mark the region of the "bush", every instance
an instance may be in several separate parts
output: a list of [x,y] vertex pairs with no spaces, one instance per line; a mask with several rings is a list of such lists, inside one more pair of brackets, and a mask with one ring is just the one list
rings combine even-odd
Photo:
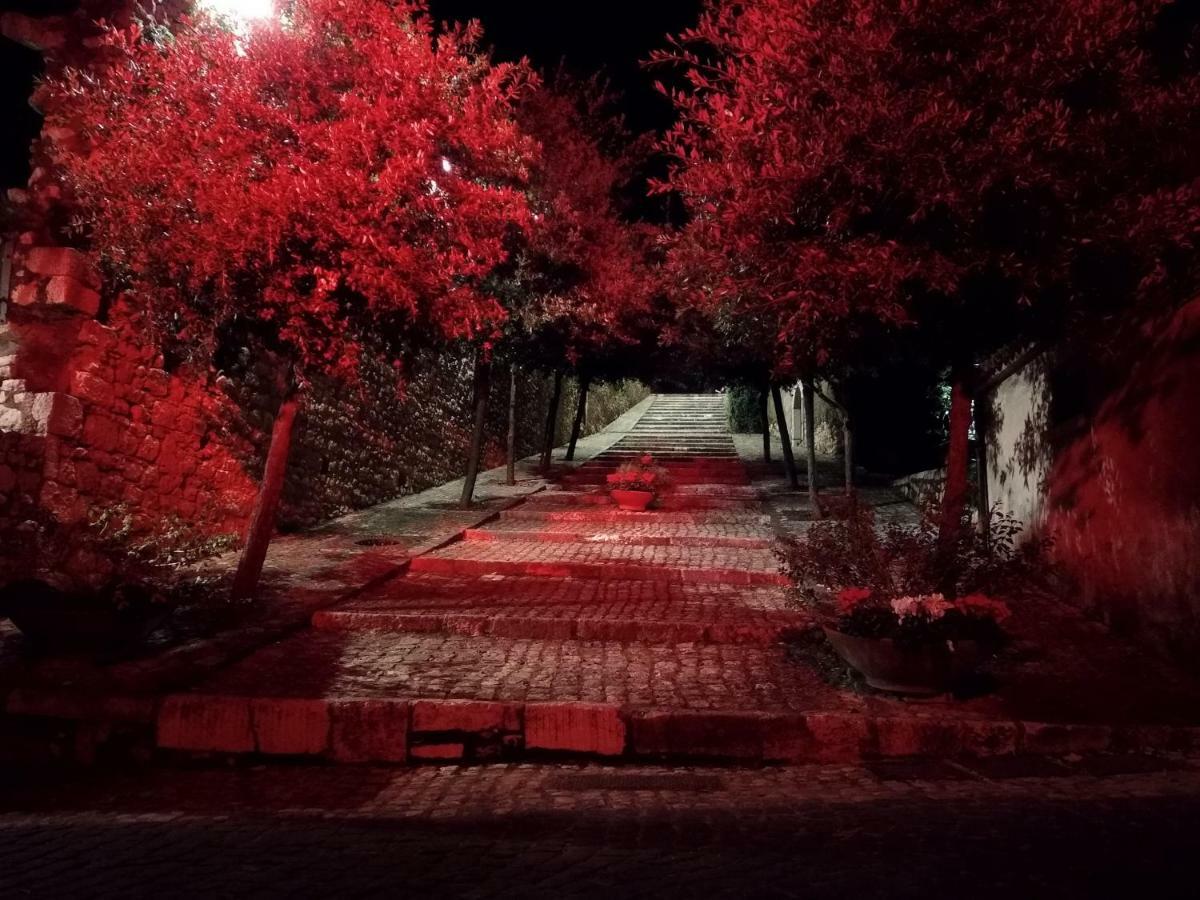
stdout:
[[754,388],[742,385],[730,387],[727,393],[727,404],[730,430],[735,433],[761,433],[763,426],[763,409],[760,392]]
[[972,639],[998,641],[1009,610],[1003,601],[1026,590],[1045,577],[1045,542],[1016,543],[1022,525],[1009,515],[994,511],[987,539],[965,522],[955,546],[939,546],[938,529],[929,508],[917,528],[894,524],[879,529],[872,508],[853,502],[843,519],[816,522],[800,535],[781,540],[776,552],[801,604],[813,609],[837,630],[857,636],[919,642]]

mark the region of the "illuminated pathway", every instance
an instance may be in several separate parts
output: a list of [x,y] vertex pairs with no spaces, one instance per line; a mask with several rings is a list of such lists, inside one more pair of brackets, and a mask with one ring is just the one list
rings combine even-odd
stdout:
[[[1196,729],[1122,730],[1124,723],[1187,724],[1198,694],[1194,685],[1158,684],[1152,704],[1127,688],[1104,686],[1102,670],[1123,671],[1113,647],[1073,646],[1072,635],[1095,644],[1094,634],[1045,605],[1025,614],[1067,649],[1005,674],[1001,690],[971,701],[913,705],[858,689],[783,640],[809,631],[812,622],[789,606],[771,549],[775,523],[770,499],[750,482],[727,429],[724,397],[659,395],[630,430],[597,457],[563,473],[559,488],[534,495],[463,534],[462,539],[414,558],[406,572],[342,605],[315,613],[309,630],[266,647],[158,706],[158,747],[172,751],[319,757],[344,762],[489,761],[554,757],[805,762],[922,755],[951,757],[1092,752],[1153,744],[1169,749],[1200,744]],[[672,486],[654,511],[618,512],[602,485],[622,461],[648,451],[670,471]]]

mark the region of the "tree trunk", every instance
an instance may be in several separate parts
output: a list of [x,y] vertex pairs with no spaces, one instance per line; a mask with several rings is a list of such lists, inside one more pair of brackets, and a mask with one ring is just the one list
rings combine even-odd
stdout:
[[807,472],[809,501],[814,512],[820,512],[817,482],[815,445],[815,387],[811,381],[803,381],[802,386],[806,452],[806,466]]
[[460,505],[464,508],[469,508],[472,504],[482,451],[487,403],[490,384],[490,363],[480,359],[476,362],[474,378],[474,414],[472,436]]
[[516,413],[517,387],[518,369],[513,364],[510,368],[510,378],[508,412],[508,426],[506,448],[506,484],[511,486],[516,484],[515,473]]
[[566,456],[566,460],[573,461],[576,447],[582,427],[586,410],[587,397],[590,386],[590,378],[584,377],[579,384],[579,395],[576,413],[573,424]]
[[945,550],[952,548],[957,540],[967,499],[968,483],[969,433],[971,421],[971,399],[967,386],[965,372],[958,372],[952,377],[951,400],[949,423],[949,445],[947,454],[945,484],[939,518],[939,544]]
[[764,462],[771,463],[771,438],[769,416],[770,393],[769,388],[764,388],[761,393],[761,399],[759,407],[762,423],[762,437]]
[[543,448],[539,468],[542,473],[548,472],[551,465],[557,419],[562,390],[563,372],[560,370],[555,372],[553,389],[549,407],[543,441]]
[[772,385],[771,392],[776,413],[777,423],[780,431],[783,456],[790,486],[794,489],[799,489],[798,476],[796,468],[780,390],[777,385]]
[[245,538],[245,546],[239,561],[232,588],[232,599],[237,600],[252,598],[256,593],[270,542],[274,534],[289,456],[295,421],[300,407],[300,396],[290,387],[280,406],[274,421],[262,479]]

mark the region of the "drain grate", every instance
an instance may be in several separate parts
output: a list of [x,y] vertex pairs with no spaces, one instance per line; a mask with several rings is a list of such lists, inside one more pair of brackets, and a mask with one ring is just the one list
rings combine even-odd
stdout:
[[547,782],[547,787],[556,790],[586,791],[591,790],[622,791],[664,791],[702,793],[720,792],[726,788],[723,780],[719,776],[682,773],[675,774],[603,773],[562,773],[551,776]]
[[396,539],[384,538],[369,538],[356,541],[355,544],[358,546],[371,547],[384,547],[401,545],[402,541]]

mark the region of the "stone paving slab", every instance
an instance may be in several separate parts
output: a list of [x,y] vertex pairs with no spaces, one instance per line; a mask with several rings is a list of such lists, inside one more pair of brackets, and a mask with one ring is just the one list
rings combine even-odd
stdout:
[[650,520],[637,523],[573,521],[541,522],[513,518],[491,523],[485,527],[468,529],[462,534],[465,541],[500,541],[592,543],[604,544],[701,546],[769,549],[774,542],[770,530],[754,525],[693,524],[666,524]]

